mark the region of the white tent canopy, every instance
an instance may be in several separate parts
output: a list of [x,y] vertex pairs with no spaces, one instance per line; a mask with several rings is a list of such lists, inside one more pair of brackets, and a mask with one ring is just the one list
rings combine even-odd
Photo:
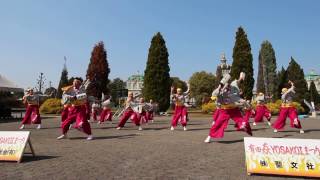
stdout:
[[9,80],[5,77],[0,74],[0,91],[4,91],[17,92],[23,92],[23,89],[18,87],[16,84]]

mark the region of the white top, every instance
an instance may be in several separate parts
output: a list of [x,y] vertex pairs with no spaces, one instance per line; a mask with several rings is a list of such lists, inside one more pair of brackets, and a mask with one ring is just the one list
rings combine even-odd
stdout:
[[281,98],[283,103],[289,103],[293,102],[293,98],[295,93],[294,88],[296,87],[292,86],[290,86],[292,87],[288,89],[288,91],[283,94],[282,94]]
[[[62,98],[62,102],[64,105],[67,101],[68,102],[72,103],[76,101],[80,101],[80,102],[84,103],[85,100],[86,102],[87,96],[84,88],[82,88],[76,89],[74,86],[73,88],[63,93]],[[76,99],[73,98],[76,97]]]
[[186,100],[189,94],[190,88],[189,90],[189,85],[187,91],[184,92],[180,94],[172,94],[172,92],[170,96],[171,102],[171,103],[175,103],[177,105],[185,105],[190,106],[188,105],[187,105]]
[[256,100],[258,104],[262,104],[265,103],[265,96],[263,95],[258,95],[255,100]]

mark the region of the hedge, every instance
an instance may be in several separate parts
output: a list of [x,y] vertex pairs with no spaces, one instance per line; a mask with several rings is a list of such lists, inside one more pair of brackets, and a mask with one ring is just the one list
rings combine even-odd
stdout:
[[51,99],[47,99],[40,107],[40,113],[45,114],[60,114],[62,110],[63,106],[61,104],[61,99],[55,98],[49,98]]
[[[280,101],[282,100],[277,100],[276,102],[272,103],[267,103],[266,105],[270,111],[272,115],[276,115],[279,114],[279,110],[282,102]],[[216,108],[216,107],[215,103],[211,102],[202,105],[202,112],[205,113],[209,113],[213,112]],[[304,113],[306,113],[304,108],[302,107],[300,103],[294,102],[293,101],[293,105],[297,108],[299,114]],[[256,104],[254,103],[252,105],[254,109],[256,106]]]

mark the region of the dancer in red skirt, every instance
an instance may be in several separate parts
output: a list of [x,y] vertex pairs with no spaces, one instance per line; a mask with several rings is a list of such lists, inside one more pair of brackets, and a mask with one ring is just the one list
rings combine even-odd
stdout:
[[100,119],[98,123],[99,124],[103,123],[105,121],[110,121],[111,123],[112,119],[112,114],[110,106],[111,102],[111,96],[105,100],[101,103],[102,109],[102,111],[100,115]]
[[277,119],[273,124],[274,132],[279,132],[277,131],[283,129],[286,123],[286,120],[288,116],[290,120],[290,125],[292,128],[296,128],[300,130],[300,133],[304,133],[299,118],[298,120],[298,115],[297,110],[294,106],[292,102],[293,102],[293,98],[295,93],[294,88],[294,83],[291,81],[288,82],[292,85],[291,86],[289,89],[285,88],[282,89],[282,95],[281,100],[282,98],[282,104],[280,110],[279,115]]
[[149,109],[151,109],[150,105],[149,104],[144,102],[144,98],[140,98],[139,103],[137,105],[134,109],[134,110],[137,114],[138,121],[142,124],[148,124],[149,120],[147,113]]
[[221,100],[221,98],[217,99],[219,98],[217,97],[219,93],[219,92],[224,85],[231,78],[229,74],[227,74],[220,82],[219,86],[212,92],[211,100],[215,103],[216,107],[216,108],[213,113],[212,118],[212,122],[211,126],[212,126],[216,123],[215,122],[219,116],[219,113],[221,109],[221,102],[218,100]]
[[219,116],[220,111],[221,109],[221,105],[217,104],[216,103],[216,108],[213,113],[212,117],[212,121],[211,125],[214,125],[215,123],[215,122]]
[[254,110],[251,104],[250,100],[245,101],[247,102],[243,108],[244,116],[244,121],[249,123],[251,117],[252,118],[255,114],[256,112]]
[[70,104],[64,104],[63,107],[61,114],[61,122],[63,122],[68,118],[69,108],[72,106]]
[[97,117],[99,112],[100,106],[98,102],[94,101],[91,106],[91,111],[92,117],[94,122],[97,121]]
[[[63,99],[62,97],[61,102],[62,106],[63,104],[63,108],[61,114],[61,120],[62,124],[68,117],[69,111],[69,109],[71,106],[70,100],[66,99]],[[63,93],[67,93],[68,90],[71,89],[72,84],[71,86],[67,86],[62,88],[61,89]]]
[[122,115],[118,124],[118,125],[117,129],[119,130],[123,128],[128,119],[130,118],[133,123],[137,126],[138,126],[138,130],[141,131],[142,129],[141,125],[140,127],[140,122],[137,116],[137,113],[132,109],[137,106],[137,103],[135,102],[134,101],[133,93],[129,91],[127,101],[126,99],[125,109]]
[[148,108],[146,112],[147,118],[149,121],[150,119],[153,124],[154,120],[154,106],[153,101],[151,98],[149,103],[147,103],[147,104],[149,108],[149,110]]
[[71,105],[70,109],[69,107],[68,117],[62,124],[61,126],[62,130],[62,135],[56,138],[58,139],[62,139],[67,138],[67,133],[69,129],[71,124],[75,123],[75,128],[82,131],[88,135],[87,140],[92,140],[93,138],[91,131],[91,128],[86,116],[86,105],[87,101],[86,88],[90,82],[88,79],[84,84],[81,84],[81,82],[78,78],[73,81],[73,86],[70,86],[69,90],[64,92],[63,97],[66,101],[70,101]]
[[23,102],[27,105],[26,110],[26,112],[21,124],[20,129],[24,129],[26,127],[24,126],[32,123],[33,124],[37,124],[36,130],[37,129],[41,129],[41,117],[39,111],[39,105],[42,98],[52,96],[50,95],[46,95],[34,94],[33,89],[29,89],[28,88],[27,93],[23,98]]
[[229,85],[228,83],[219,85],[219,91],[214,91],[216,92],[215,96],[216,96],[218,101],[221,102],[221,107],[219,111],[219,114],[214,124],[211,128],[209,135],[205,140],[204,142],[209,143],[212,141],[212,138],[222,138],[224,135],[224,131],[227,127],[229,119],[233,119],[235,122],[238,129],[246,132],[250,135],[252,135],[251,128],[249,123],[244,121],[240,110],[239,105],[243,105],[247,102],[246,101],[240,98],[240,90],[238,86],[239,83],[245,78],[245,74],[244,73],[240,73],[240,77],[239,79],[234,81]]
[[189,84],[186,85],[188,85],[188,89],[186,92],[182,92],[182,90],[181,88],[177,88],[177,93],[174,93],[174,87],[171,87],[171,96],[170,96],[173,103],[175,103],[175,108],[174,113],[172,117],[171,126],[171,130],[174,130],[177,125],[178,121],[180,122],[183,127],[184,131],[188,130],[187,129],[186,127],[187,125],[187,120],[188,116],[187,107],[189,107],[191,106],[186,103],[186,99],[189,95]]
[[[216,108],[214,112],[213,113],[212,120],[213,118],[211,126],[213,126],[218,118],[221,110],[221,98],[218,98],[219,95],[221,90],[224,89],[226,89],[228,85],[228,81],[232,78],[231,77],[229,74],[225,74],[221,80],[219,84],[218,88],[215,89],[212,93],[211,100],[216,104]],[[226,126],[228,125],[227,123]]]
[[271,121],[270,123],[271,118],[271,114],[269,110],[265,104],[265,96],[261,91],[256,98],[257,99],[255,99],[257,103],[256,108],[256,113],[253,124],[255,127],[256,123],[264,122],[263,121],[264,116],[267,120],[268,125],[271,126]]
[[214,95],[214,93],[213,91],[211,98],[211,100],[215,103],[216,107],[213,113],[212,114],[212,121],[211,125],[213,126],[215,123],[215,122],[217,119],[218,118],[221,107],[220,101],[219,103],[217,97],[217,96]]

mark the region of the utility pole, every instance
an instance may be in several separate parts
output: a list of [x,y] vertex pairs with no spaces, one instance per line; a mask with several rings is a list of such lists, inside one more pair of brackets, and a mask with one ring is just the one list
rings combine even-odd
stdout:
[[43,93],[42,92],[42,90],[44,86],[44,84],[46,79],[45,78],[44,73],[40,72],[40,74],[37,80],[37,82],[38,88],[37,88],[39,92]]

